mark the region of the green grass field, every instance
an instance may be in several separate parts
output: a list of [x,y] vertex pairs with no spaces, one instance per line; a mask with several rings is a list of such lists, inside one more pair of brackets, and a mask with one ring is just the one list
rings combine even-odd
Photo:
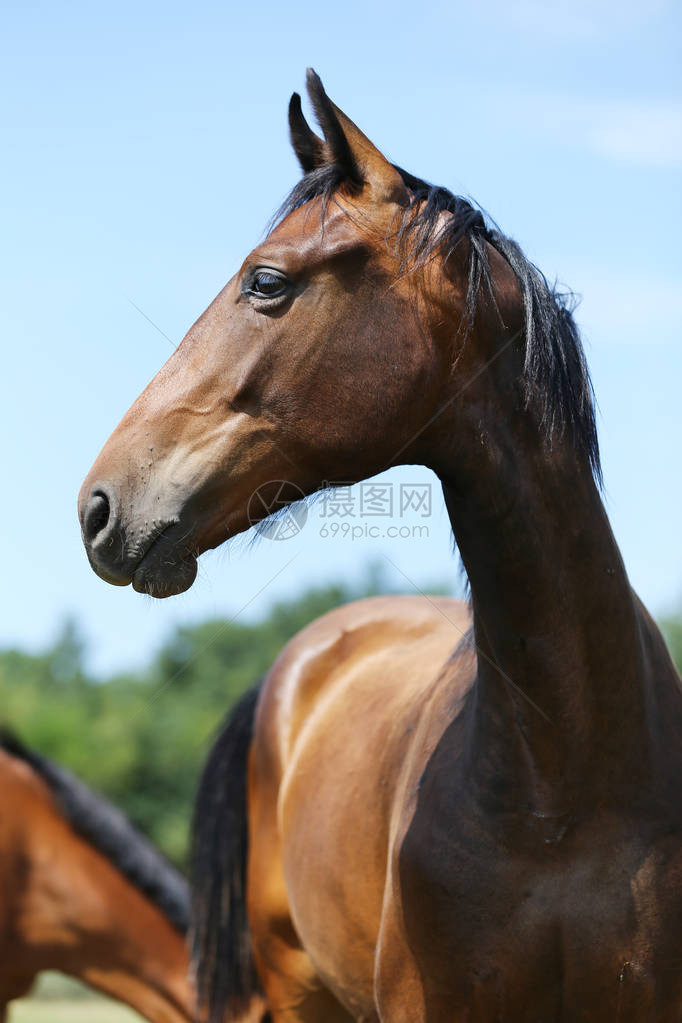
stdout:
[[140,1023],[141,1017],[122,1005],[101,997],[85,987],[68,978],[58,974],[47,973],[41,976],[30,997],[12,1002],[9,1013],[9,1023]]
[[114,1003],[103,1000],[84,1000],[71,1001],[30,999],[18,1001],[12,1006],[9,1015],[9,1023],[139,1023],[141,1017],[129,1010]]

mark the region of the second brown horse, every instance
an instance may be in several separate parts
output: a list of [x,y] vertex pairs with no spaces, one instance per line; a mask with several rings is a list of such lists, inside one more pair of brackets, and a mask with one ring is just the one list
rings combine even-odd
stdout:
[[0,1021],[4,1020],[8,1002],[26,994],[39,971],[54,970],[68,974],[132,1007],[151,1023],[186,1023],[194,1019],[195,997],[189,976],[189,959],[185,938],[188,922],[188,895],[185,881],[116,809],[58,765],[23,745],[12,734],[0,733]]

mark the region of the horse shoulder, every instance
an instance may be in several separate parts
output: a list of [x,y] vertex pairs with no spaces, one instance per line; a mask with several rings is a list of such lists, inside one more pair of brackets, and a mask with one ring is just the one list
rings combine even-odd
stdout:
[[[249,810],[252,841],[250,856],[250,916],[261,955],[285,955],[274,934],[298,935],[322,982],[356,1012],[372,999],[375,948],[380,926],[391,828],[398,815],[403,772],[425,707],[442,667],[469,624],[468,608],[455,600],[391,597],[361,601],[333,611],[302,631],[285,649],[266,679],[257,715],[251,759]],[[347,947],[349,976],[338,977],[335,968],[341,947]]]

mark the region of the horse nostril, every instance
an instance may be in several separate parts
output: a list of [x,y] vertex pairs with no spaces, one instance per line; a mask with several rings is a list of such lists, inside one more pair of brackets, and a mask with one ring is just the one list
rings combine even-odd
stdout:
[[108,497],[101,491],[96,491],[91,497],[85,512],[83,523],[83,534],[86,542],[92,543],[100,533],[104,530],[108,523],[110,518],[110,503]]

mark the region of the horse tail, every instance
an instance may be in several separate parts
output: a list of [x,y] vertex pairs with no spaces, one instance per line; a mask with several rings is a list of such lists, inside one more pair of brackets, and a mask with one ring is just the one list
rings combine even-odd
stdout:
[[208,1023],[220,1023],[227,1019],[269,1020],[255,967],[246,904],[246,883],[248,848],[247,793],[247,769],[256,707],[260,689],[258,684],[246,693],[231,710],[211,750],[200,780],[194,811],[191,869],[192,877],[192,916],[191,939],[193,965],[199,1006],[206,1009]]

